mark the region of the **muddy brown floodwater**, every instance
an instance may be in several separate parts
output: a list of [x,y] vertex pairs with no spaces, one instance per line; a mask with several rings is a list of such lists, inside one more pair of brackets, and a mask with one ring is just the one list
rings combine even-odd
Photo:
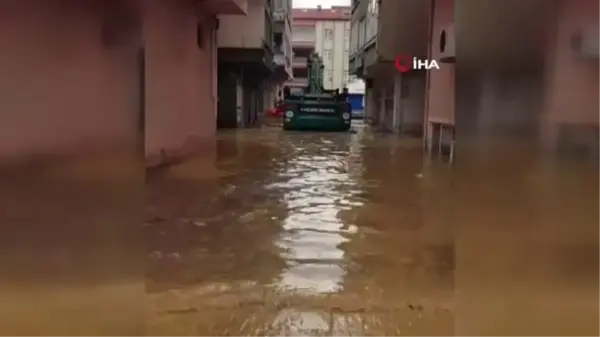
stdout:
[[452,166],[424,158],[420,141],[376,134],[358,125],[355,133],[286,133],[274,127],[219,134],[217,164],[194,159],[153,174],[149,180],[149,213],[145,226],[151,244],[148,254],[146,334],[158,335],[465,335],[556,334],[598,335],[598,164],[548,162],[514,150],[507,155],[488,153],[482,160],[458,161]]

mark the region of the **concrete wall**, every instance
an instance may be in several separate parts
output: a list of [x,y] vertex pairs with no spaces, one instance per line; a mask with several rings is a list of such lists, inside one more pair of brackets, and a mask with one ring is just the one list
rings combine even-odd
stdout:
[[61,5],[42,0],[4,2],[0,4],[1,21],[0,38],[0,67],[2,71],[0,82],[2,120],[0,124],[0,161],[28,159],[32,156],[61,153],[79,153],[97,149],[130,147],[135,142],[139,93],[139,82],[136,64],[137,48],[130,43],[118,44],[110,46],[103,44],[101,10],[88,4],[73,3]]
[[316,26],[314,23],[310,22],[306,24],[300,21],[301,22],[294,22],[292,30],[292,42],[304,42],[313,44],[316,43]]
[[[2,121],[0,125],[0,158],[20,160],[35,156],[61,153],[74,154],[118,149],[131,151],[139,148],[138,138],[142,131],[140,125],[142,106],[145,107],[145,154],[150,164],[157,164],[163,159],[161,153],[172,155],[193,150],[202,144],[202,148],[211,149],[210,140],[214,138],[216,106],[216,63],[213,33],[209,25],[205,25],[202,50],[196,44],[197,21],[193,7],[170,1],[146,1],[142,13],[131,12],[143,26],[130,26],[135,17],[124,19],[129,25],[116,28],[118,39],[114,44],[103,40],[103,31],[107,22],[102,19],[102,2],[51,2],[38,0],[2,3],[2,29],[0,33],[0,64],[4,75],[0,77]],[[146,39],[145,54],[145,75],[140,64],[142,28]],[[145,102],[142,94],[145,90]]]
[[[442,64],[439,70],[433,70],[428,72],[427,86],[426,91],[427,98],[425,115],[428,122],[454,124],[455,118],[455,69],[454,64]],[[454,2],[450,0],[434,0],[435,9],[433,19],[433,40],[431,42],[432,46],[437,43],[437,36],[444,26],[454,22]],[[435,47],[430,47],[430,59],[439,59],[439,51]],[[431,129],[427,128],[426,134],[431,136]]]
[[248,12],[246,16],[232,15],[219,15],[220,25],[217,33],[218,39],[218,46],[224,48],[262,48],[265,35],[265,6],[259,2],[248,2]]
[[[396,131],[403,133],[421,134],[424,120],[425,90],[425,80],[426,74],[421,73],[414,76],[402,78],[399,83],[401,86],[396,94],[400,96],[400,104],[399,111],[400,117],[396,125]],[[408,90],[403,95],[402,90]]]
[[[425,57],[427,50],[427,35],[428,27],[427,23],[429,14],[428,8],[429,1],[419,0],[404,0],[402,1],[384,1],[379,6],[379,12],[377,38],[377,45],[378,56],[385,61],[393,61],[398,54],[405,54],[420,57]],[[446,0],[445,4],[452,1]]]
[[576,57],[571,50],[569,43],[572,35],[579,29],[591,24],[597,27],[599,6],[598,1],[592,0],[573,0],[569,1],[561,1],[559,9],[556,36],[548,43],[546,70],[546,83],[545,110],[542,123],[544,127],[544,139],[550,143],[556,142],[559,125],[565,123],[583,126],[590,126],[597,129],[599,122],[599,83],[598,60],[586,60]]
[[216,121],[217,83],[215,34],[208,21],[202,24],[202,48],[197,45],[197,20],[193,7],[170,1],[146,1],[144,28],[146,39],[146,155],[150,164],[156,164],[162,160],[162,154],[174,156],[188,152],[202,151],[206,154],[213,150]]

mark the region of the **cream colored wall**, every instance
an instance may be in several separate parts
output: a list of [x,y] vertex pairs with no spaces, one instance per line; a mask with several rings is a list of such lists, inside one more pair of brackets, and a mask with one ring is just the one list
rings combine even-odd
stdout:
[[[337,21],[318,21],[316,25],[316,50],[323,58],[325,69],[324,87],[327,89],[342,89],[348,82],[349,47],[350,21]],[[325,38],[325,30],[331,30],[333,34],[332,38]],[[326,53],[328,49],[332,53]]]
[[316,31],[314,26],[308,25],[295,25],[292,29],[292,42],[312,43],[316,43]]
[[248,1],[248,13],[246,16],[234,15],[219,15],[220,25],[217,34],[218,46],[228,48],[259,48],[263,45],[263,41],[265,34],[264,5],[254,2]]

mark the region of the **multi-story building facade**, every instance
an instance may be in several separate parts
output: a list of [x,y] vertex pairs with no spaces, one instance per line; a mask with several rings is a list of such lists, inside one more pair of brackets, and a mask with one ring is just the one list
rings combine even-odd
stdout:
[[427,56],[427,39],[421,36],[427,36],[429,10],[428,1],[410,0],[406,1],[354,0],[352,4],[350,69],[350,73],[366,80],[365,102],[367,115],[369,121],[384,130],[403,133],[420,134],[423,128],[423,113],[425,72],[413,72],[402,78],[394,66],[395,57],[400,53],[423,58]]
[[293,78],[292,57],[293,59],[292,38],[292,0],[274,0],[274,40],[276,71],[276,78],[270,90],[266,92],[267,96],[266,101],[275,103],[275,100],[282,98],[282,88],[284,83]]
[[[270,107],[269,96],[264,93],[273,91],[273,82],[277,82],[277,78],[285,77],[280,71],[276,73],[283,63],[283,73],[285,73],[285,53],[276,51],[275,41],[274,0],[248,0],[248,14],[243,17],[232,15],[220,15],[219,19],[221,24],[218,31],[219,61],[219,84],[218,127],[229,128],[248,126],[255,124],[260,114]],[[276,64],[277,54],[283,55],[284,61]]]
[[[448,139],[446,146],[462,140],[502,137],[536,140],[541,144],[555,149],[558,144],[598,149],[598,2],[594,0],[516,0],[497,2],[490,0],[471,1],[463,0],[354,0],[352,8],[352,36],[350,63],[350,72],[366,79],[366,113],[373,122],[387,130],[403,133],[418,125],[425,142],[430,147],[441,142],[440,138]],[[394,59],[399,53],[440,61],[440,70],[399,72],[394,67]],[[375,38],[367,36],[369,20],[378,21]],[[460,25],[453,26],[460,11]],[[457,35],[461,45],[456,45]]]
[[350,80],[348,72],[348,61],[350,33],[350,7],[334,7],[328,8],[294,8],[293,13],[293,26],[294,66],[295,81],[291,85],[302,85],[300,78],[304,78],[306,56],[313,52],[317,52],[322,57],[324,65],[324,89],[336,89],[345,87]]

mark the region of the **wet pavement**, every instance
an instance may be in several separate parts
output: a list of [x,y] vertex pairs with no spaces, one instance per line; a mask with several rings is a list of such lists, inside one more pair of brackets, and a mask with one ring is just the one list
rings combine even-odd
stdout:
[[479,161],[452,165],[424,157],[420,141],[376,134],[359,123],[353,133],[286,133],[275,127],[220,133],[216,165],[192,160],[153,174],[149,177],[148,212],[145,227],[149,240],[148,255],[146,333],[153,335],[290,335],[300,336],[343,335],[462,335],[559,334],[592,335],[598,332],[598,164],[551,163],[512,151],[508,157],[490,155]]

